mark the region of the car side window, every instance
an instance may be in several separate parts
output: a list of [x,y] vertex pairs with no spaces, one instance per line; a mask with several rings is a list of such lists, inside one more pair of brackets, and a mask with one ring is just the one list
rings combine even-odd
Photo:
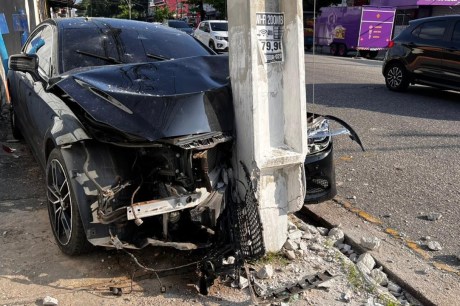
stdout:
[[205,32],[210,32],[209,25],[210,24],[206,23],[204,29]]
[[447,21],[443,20],[439,20],[441,21],[434,21],[426,22],[420,25],[415,29],[413,30],[412,35],[413,35],[421,39],[428,40],[438,40],[443,38],[447,25]]
[[51,73],[50,69],[51,67],[53,32],[51,26],[45,26],[40,30],[33,35],[27,44],[24,48],[24,52],[27,54],[35,54],[38,56],[39,72],[41,74],[48,77]]
[[199,27],[200,30],[203,31],[205,30],[205,22],[202,22]]
[[455,25],[454,30],[452,36],[452,40],[456,45],[460,45],[460,22],[457,22]]

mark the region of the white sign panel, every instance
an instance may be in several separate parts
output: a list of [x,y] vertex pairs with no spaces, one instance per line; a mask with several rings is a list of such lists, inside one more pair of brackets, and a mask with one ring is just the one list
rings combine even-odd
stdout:
[[264,62],[267,63],[283,62],[282,40],[284,29],[284,13],[256,13],[256,17],[257,33],[259,43],[259,47],[261,51],[264,58]]

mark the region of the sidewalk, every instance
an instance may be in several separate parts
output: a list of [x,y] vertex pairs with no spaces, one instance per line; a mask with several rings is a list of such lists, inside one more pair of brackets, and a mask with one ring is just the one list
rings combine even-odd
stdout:
[[[362,245],[362,237],[376,237],[382,242],[378,249],[369,251],[370,255],[374,258],[378,265],[382,266],[385,273],[424,305],[458,305],[458,297],[460,297],[460,277],[445,267],[436,264],[426,252],[413,246],[412,241],[399,237],[396,231],[379,227],[380,223],[378,219],[354,208],[349,202],[337,196],[335,200],[316,205],[307,205],[306,209],[309,217],[329,226],[340,225],[344,232],[348,243],[359,250],[363,250]],[[368,216],[364,218],[357,215]]]

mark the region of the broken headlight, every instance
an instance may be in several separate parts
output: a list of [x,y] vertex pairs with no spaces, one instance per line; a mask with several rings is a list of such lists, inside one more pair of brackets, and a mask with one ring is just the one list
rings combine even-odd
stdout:
[[322,151],[326,149],[329,145],[331,141],[331,136],[329,124],[329,120],[320,117],[314,118],[308,124],[307,132],[308,138],[308,154],[314,154]]

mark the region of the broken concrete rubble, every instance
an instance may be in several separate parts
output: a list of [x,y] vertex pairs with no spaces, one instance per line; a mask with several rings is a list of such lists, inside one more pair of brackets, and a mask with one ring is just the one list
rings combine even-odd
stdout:
[[373,269],[370,273],[370,275],[378,284],[382,286],[386,286],[388,283],[388,279],[387,275],[383,272],[381,268],[377,269]]
[[400,294],[402,290],[400,286],[399,286],[393,282],[389,281],[387,287],[390,292]]
[[303,234],[303,232],[299,230],[297,230],[290,232],[288,235],[288,237],[289,239],[294,241],[299,240],[302,238]]
[[357,264],[363,263],[362,264],[370,271],[372,271],[375,265],[375,261],[372,256],[368,253],[363,253],[365,254],[360,255],[358,259]]
[[440,243],[436,241],[430,241],[427,243],[427,247],[431,250],[434,251],[438,251],[442,250],[442,247]]
[[257,278],[261,279],[265,279],[270,278],[273,276],[274,271],[272,265],[268,264],[260,268],[258,272],[257,273]]
[[338,228],[332,228],[328,233],[328,237],[333,240],[334,243],[339,243],[339,244],[343,242],[344,240],[344,234],[342,230]]
[[45,298],[43,300],[43,305],[46,306],[58,306],[58,300],[56,298],[49,296],[45,296]]
[[[350,303],[354,305],[365,305],[367,300],[371,295],[373,303],[368,305],[386,305],[390,302],[403,304],[407,302],[406,293],[394,286],[390,286],[391,291],[386,287],[388,283],[388,277],[381,267],[375,268],[376,263],[370,253],[366,253],[359,256],[359,262],[355,265],[351,258],[357,258],[358,254],[347,244],[339,244],[334,247],[331,243],[330,237],[317,235],[311,240],[301,238],[295,250],[288,250],[284,248],[282,253],[289,261],[276,261],[259,265],[254,269],[249,278],[252,283],[252,287],[256,293],[262,292],[270,296],[270,292],[275,292],[291,286],[293,282],[305,280],[306,276],[314,275],[320,271],[327,271],[332,278],[317,285],[317,287],[327,290],[328,294],[335,296],[335,300]],[[310,233],[311,226],[308,226],[294,216],[290,216],[299,229],[307,229],[304,233]],[[307,295],[299,294],[296,298],[305,300]],[[291,227],[290,233],[299,230]],[[351,278],[356,285],[351,285]],[[269,258],[278,258],[274,256]]]
[[426,216],[427,220],[431,221],[435,221],[439,220],[442,216],[442,214],[440,213],[433,213],[435,212],[431,213]]
[[362,237],[360,243],[364,248],[371,250],[375,250],[379,248],[380,246],[380,239],[376,237]]
[[287,250],[285,253],[286,257],[290,260],[295,260],[296,258],[295,252],[292,250]]
[[306,233],[308,232],[313,235],[315,235],[319,233],[318,229],[315,227],[309,224],[308,224],[303,223],[299,225],[299,228]]
[[318,227],[317,230],[322,236],[324,236],[328,235],[329,229],[322,227]]
[[292,239],[287,239],[284,245],[282,246],[287,250],[297,250],[298,248],[298,247],[297,243],[291,240]]

